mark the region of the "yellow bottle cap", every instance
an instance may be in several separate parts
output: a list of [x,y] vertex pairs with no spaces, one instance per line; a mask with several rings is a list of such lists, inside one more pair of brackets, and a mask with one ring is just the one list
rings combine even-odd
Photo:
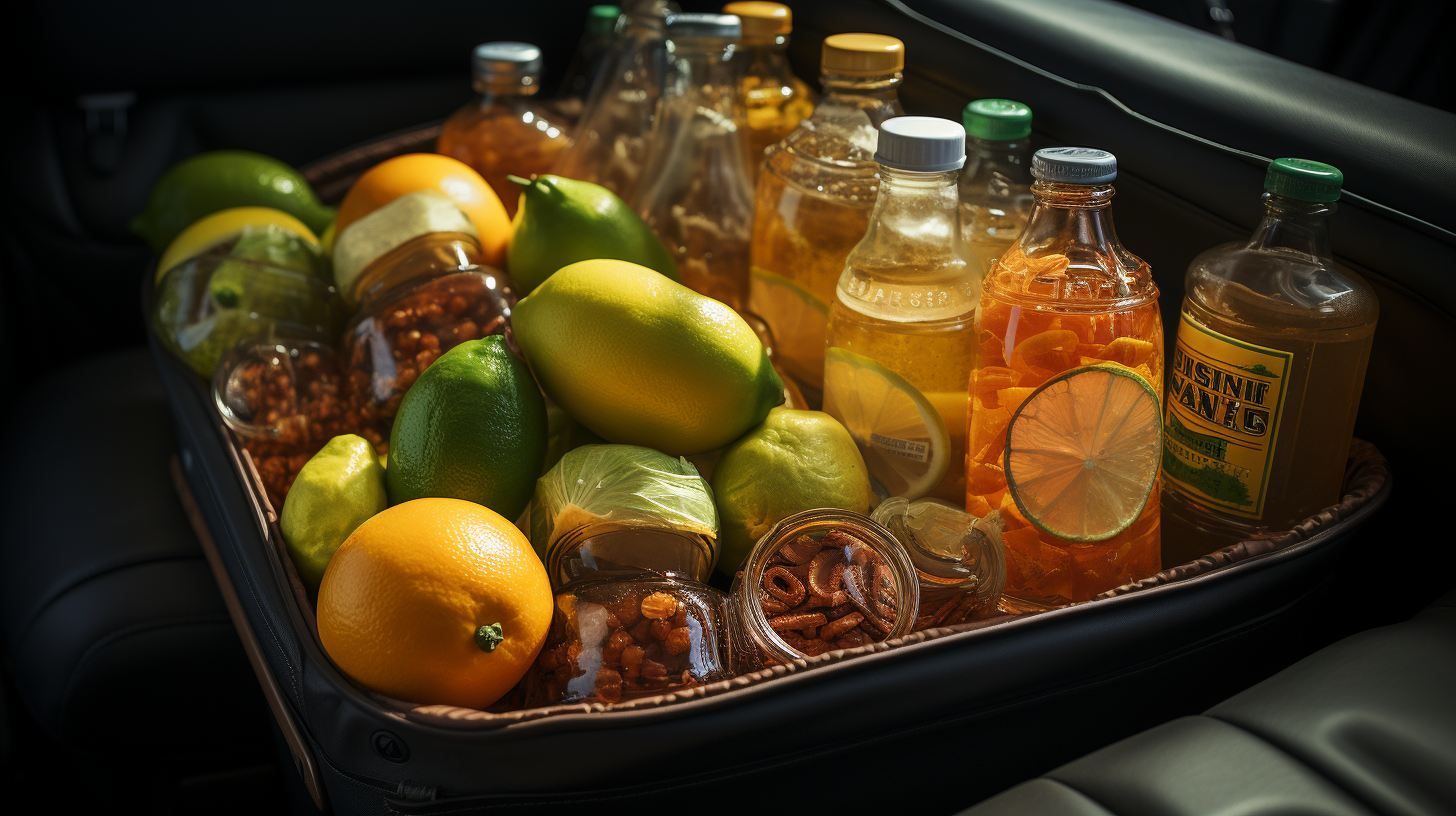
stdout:
[[898,39],[890,36],[864,33],[847,33],[832,35],[824,40],[821,55],[821,72],[865,76],[888,74],[903,70],[904,65],[904,43]]
[[767,2],[760,0],[742,0],[726,4],[722,9],[722,13],[739,16],[742,23],[742,36],[745,41],[759,41],[772,40],[781,35],[788,35],[792,29],[792,14],[790,9],[781,3]]

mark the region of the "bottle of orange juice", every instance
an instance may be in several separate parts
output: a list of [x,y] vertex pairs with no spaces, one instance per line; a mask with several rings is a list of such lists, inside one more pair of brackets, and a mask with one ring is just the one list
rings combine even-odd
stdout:
[[812,116],[768,152],[756,185],[748,310],[763,318],[773,333],[779,362],[813,400],[817,400],[822,385],[827,314],[848,254],[865,235],[879,184],[874,159],[880,123],[904,113],[896,92],[903,79],[904,44],[896,38],[873,34],[837,34],[824,39],[821,55],[821,80],[824,96]]
[[1083,148],[1050,148],[1037,151],[1032,162],[1034,204],[1024,233],[985,275],[971,388],[966,485],[967,512],[980,516],[998,509],[1004,518],[1007,579],[1002,605],[1010,611],[1027,611],[1078,602],[1160,570],[1159,481],[1163,339],[1157,290],[1147,264],[1124,249],[1116,237],[1110,211],[1117,161],[1111,153]]
[[722,12],[740,17],[743,33],[735,58],[744,61],[742,84],[747,126],[748,168],[751,178],[755,179],[767,149],[785,137],[813,111],[815,95],[811,89],[791,72],[785,53],[792,28],[792,16],[790,8],[780,3],[759,0],[741,0],[724,5]]
[[928,496],[957,503],[963,498],[968,379],[974,351],[973,331],[982,271],[964,243],[958,227],[957,175],[965,159],[965,132],[959,123],[933,117],[903,116],[882,123],[875,158],[880,168],[880,188],[868,231],[847,258],[829,314],[824,371],[824,410],[848,428],[862,452],[877,494],[914,500]]
[[570,139],[567,126],[555,114],[533,99],[541,86],[542,54],[537,46],[515,42],[493,42],[476,46],[472,56],[473,85],[479,96],[447,118],[437,142],[436,151],[462,161],[481,175],[496,193],[510,216],[516,212],[520,191],[507,177],[513,175],[529,178],[548,172]]

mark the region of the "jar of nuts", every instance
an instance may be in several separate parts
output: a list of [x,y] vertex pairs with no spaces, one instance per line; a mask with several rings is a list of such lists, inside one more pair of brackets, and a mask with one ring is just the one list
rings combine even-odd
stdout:
[[578,582],[556,596],[554,615],[546,642],[522,683],[525,707],[584,702],[607,703],[687,689],[731,677],[725,627],[729,604],[726,595],[705,585],[676,580],[645,571],[624,580]]
[[354,430],[383,450],[401,399],[420,373],[446,351],[463,342],[494,334],[505,334],[509,342],[509,317],[516,300],[509,279],[500,271],[484,266],[475,227],[451,200],[431,191],[419,191],[399,198],[348,226],[335,246],[335,278],[346,301],[359,307],[345,331],[341,351],[344,399],[362,425]]
[[730,590],[739,635],[735,648],[744,666],[764,666],[899,637],[911,632],[919,602],[919,585],[914,567],[903,546],[885,528],[862,514],[836,509],[814,509],[784,518],[759,540]]

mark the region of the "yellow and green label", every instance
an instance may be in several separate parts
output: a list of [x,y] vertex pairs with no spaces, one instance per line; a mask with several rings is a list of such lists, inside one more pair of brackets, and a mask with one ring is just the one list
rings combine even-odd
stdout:
[[1164,432],[1163,475],[1165,481],[1200,502],[1247,519],[1262,519],[1270,465],[1278,433],[1292,354],[1242,341],[1202,326],[1184,313],[1180,322],[1173,357],[1167,370],[1168,390]]

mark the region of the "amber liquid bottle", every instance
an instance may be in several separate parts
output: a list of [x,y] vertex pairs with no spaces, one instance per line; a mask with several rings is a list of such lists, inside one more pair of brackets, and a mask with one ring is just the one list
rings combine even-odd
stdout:
[[1265,215],[1249,240],[1217,246],[1196,257],[1188,270],[1174,354],[1168,369],[1164,455],[1165,562],[1179,564],[1259,533],[1286,529],[1338,500],[1379,309],[1375,293],[1358,275],[1334,262],[1329,245],[1328,219],[1340,194],[1342,174],[1328,164],[1281,158],[1270,165],[1265,185]]
[[815,93],[790,70],[786,55],[792,24],[791,10],[783,4],[758,0],[741,0],[724,5],[722,12],[738,16],[742,24],[742,38],[735,58],[744,63],[742,85],[747,127],[746,150],[750,177],[755,179],[769,147],[779,142],[813,112]]

